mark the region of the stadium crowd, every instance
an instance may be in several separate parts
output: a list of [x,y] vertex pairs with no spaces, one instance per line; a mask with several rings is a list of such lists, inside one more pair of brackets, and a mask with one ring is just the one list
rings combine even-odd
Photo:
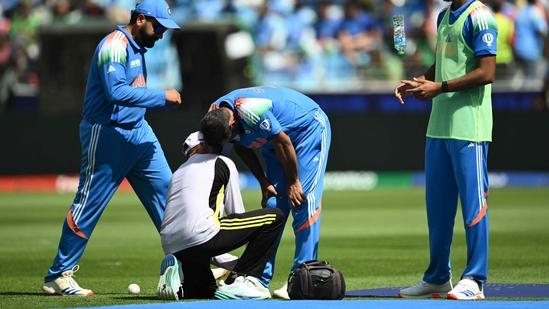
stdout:
[[[438,12],[449,3],[441,0],[203,0],[171,0],[173,18],[182,26],[191,23],[217,23],[221,21],[235,23],[250,33],[256,48],[252,61],[254,83],[273,83],[289,85],[304,90],[333,88],[338,89],[360,88],[361,83],[383,80],[393,81],[422,72],[433,62]],[[41,26],[55,24],[72,25],[92,20],[123,24],[129,19],[128,10],[135,6],[135,0],[3,0],[0,4],[0,113],[4,111],[11,95],[38,88],[37,60],[40,54],[38,33]],[[517,89],[530,84],[547,84],[547,21],[549,13],[549,0],[490,0],[485,2],[494,10],[499,28],[497,68],[498,80],[506,79]],[[147,57],[150,68],[148,84],[154,87],[181,87],[177,63],[177,53],[171,41],[164,39],[162,45],[150,51],[163,55]],[[392,17],[402,13],[405,17],[407,44],[405,57],[398,56],[392,45],[393,39]]]

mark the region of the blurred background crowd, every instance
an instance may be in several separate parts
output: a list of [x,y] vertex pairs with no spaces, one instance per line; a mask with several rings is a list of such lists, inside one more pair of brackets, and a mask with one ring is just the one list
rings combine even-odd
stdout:
[[[249,35],[251,47],[250,66],[246,73],[255,84],[267,83],[291,86],[306,91],[360,91],[366,85],[378,85],[388,91],[400,79],[421,74],[434,60],[437,15],[449,3],[439,0],[178,0],[170,1],[174,19],[182,26],[203,23],[233,23]],[[32,95],[38,91],[40,83],[37,64],[41,51],[38,33],[42,27],[54,25],[78,25],[93,23],[125,24],[129,19],[129,12],[135,5],[135,0],[0,0],[0,111],[9,110],[10,98],[16,95]],[[497,80],[506,87],[515,90],[525,89],[546,90],[548,75],[547,62],[548,48],[547,21],[549,13],[549,0],[490,0],[485,2],[494,11],[499,29],[497,65]],[[157,42],[157,46],[147,53],[148,87],[169,87],[184,88],[179,75],[178,54],[168,32],[168,38]],[[399,57],[393,46],[392,17],[395,13],[404,15],[407,41],[406,54]]]

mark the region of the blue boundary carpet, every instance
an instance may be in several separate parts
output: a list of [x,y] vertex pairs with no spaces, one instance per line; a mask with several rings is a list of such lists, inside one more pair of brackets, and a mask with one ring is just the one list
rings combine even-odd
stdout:
[[[549,298],[549,284],[487,284],[485,288],[485,294],[487,298],[496,297],[510,297],[514,298],[518,297],[523,298]],[[398,286],[393,288],[389,288],[367,289],[346,291],[346,297],[397,297],[400,289]]]
[[469,301],[431,300],[352,300],[330,301],[283,301],[277,300],[255,301],[233,300],[220,301],[213,300],[211,301],[179,302],[167,303],[158,303],[138,305],[132,305],[101,307],[102,308],[133,309],[151,309],[155,308],[170,309],[182,308],[197,309],[229,309],[233,308],[240,309],[273,309],[277,308],[292,309],[346,309],[350,308],[387,309],[434,309],[438,308],[453,309],[499,309],[503,308],[516,309],[536,309],[549,308],[549,301]]

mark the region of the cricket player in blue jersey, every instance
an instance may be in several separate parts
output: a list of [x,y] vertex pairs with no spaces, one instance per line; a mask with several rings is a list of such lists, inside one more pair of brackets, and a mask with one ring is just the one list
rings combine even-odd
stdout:
[[[491,84],[494,80],[496,63],[497,26],[492,12],[481,1],[469,0],[452,0],[451,5],[439,14],[437,42],[435,63],[423,75],[410,80],[403,80],[394,93],[402,104],[404,95],[412,95],[421,99],[432,99],[432,108],[428,126],[425,153],[426,200],[430,250],[430,263],[421,281],[416,285],[400,290],[400,297],[413,297],[434,298],[445,297],[458,300],[485,299],[483,288],[488,276],[488,242],[489,234],[487,197],[488,189],[487,155],[492,133]],[[450,255],[458,197],[461,203],[467,246],[467,264],[458,283],[452,287]]]
[[[331,130],[328,118],[316,102],[303,94],[291,89],[280,87],[262,86],[234,90],[215,101],[211,109],[227,107],[237,120],[235,125],[234,150],[243,160],[258,180],[262,191],[262,206],[280,208],[286,216],[291,212],[293,217],[293,228],[295,235],[295,253],[292,269],[304,262],[317,259],[323,182],[331,139]],[[274,258],[275,253],[267,264],[261,282],[267,286],[272,278],[274,270]],[[286,286],[274,292],[274,297],[287,298]],[[265,164],[264,171],[254,150],[260,148]]]
[[122,181],[127,178],[132,187],[145,207],[157,230],[160,230],[165,206],[167,190],[172,174],[157,138],[144,117],[146,110],[181,104],[180,94],[174,89],[158,90],[146,88],[147,73],[145,65],[145,52],[159,40],[167,29],[179,29],[178,25],[170,17],[171,13],[167,3],[163,0],[144,0],[136,5],[128,25],[119,27],[103,39],[96,48],[89,71],[83,109],[83,118],[80,124],[81,154],[80,180],[77,193],[65,219],[56,257],[45,278],[45,282],[42,288],[46,294],[89,296],[93,295],[92,290],[81,288],[72,277],[78,269],[78,263],[90,237],[103,211]]

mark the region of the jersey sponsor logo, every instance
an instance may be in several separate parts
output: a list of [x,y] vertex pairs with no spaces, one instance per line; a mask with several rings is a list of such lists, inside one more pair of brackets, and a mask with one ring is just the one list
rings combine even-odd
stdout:
[[141,62],[140,59],[134,59],[136,60],[132,60],[130,63],[130,68],[134,68],[138,66],[141,66]]
[[270,131],[271,127],[271,125],[268,119],[263,120],[260,124],[260,127],[261,129],[266,131]]
[[491,47],[494,41],[494,37],[491,33],[487,33],[483,35],[482,36],[482,41],[487,44],[488,47]]

